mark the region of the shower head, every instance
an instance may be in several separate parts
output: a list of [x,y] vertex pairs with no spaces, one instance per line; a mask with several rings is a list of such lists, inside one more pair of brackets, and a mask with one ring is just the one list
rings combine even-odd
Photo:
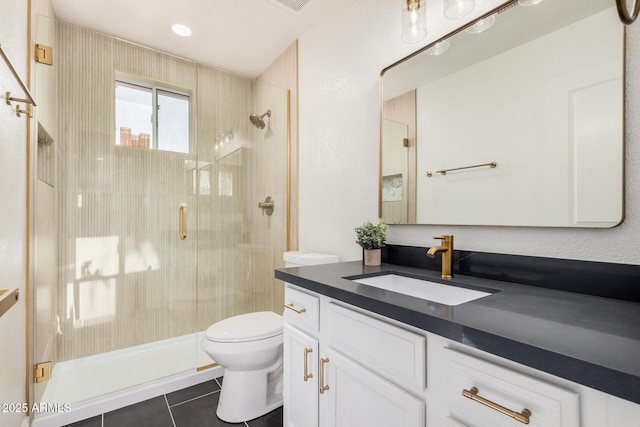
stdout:
[[264,114],[260,115],[254,114],[250,116],[250,120],[253,125],[257,128],[262,129],[264,129],[265,125],[265,123],[263,119],[265,116],[270,117],[271,115],[271,111],[269,108]]

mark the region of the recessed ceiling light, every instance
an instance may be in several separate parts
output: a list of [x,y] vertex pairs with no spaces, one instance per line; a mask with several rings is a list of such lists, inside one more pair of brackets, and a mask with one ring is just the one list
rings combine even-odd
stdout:
[[188,27],[186,25],[180,24],[175,24],[171,27],[173,31],[173,32],[179,35],[184,37],[188,37],[192,35],[192,30]]

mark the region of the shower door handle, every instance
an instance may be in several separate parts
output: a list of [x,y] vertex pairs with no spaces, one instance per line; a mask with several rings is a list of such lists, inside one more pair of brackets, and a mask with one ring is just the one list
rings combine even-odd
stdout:
[[179,210],[179,232],[180,240],[185,240],[187,237],[187,205],[185,204],[181,204]]

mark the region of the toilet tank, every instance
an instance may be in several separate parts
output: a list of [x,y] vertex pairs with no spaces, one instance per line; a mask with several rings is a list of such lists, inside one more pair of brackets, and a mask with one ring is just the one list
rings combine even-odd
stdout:
[[285,263],[285,267],[292,267],[323,264],[340,262],[336,255],[325,254],[303,251],[292,251],[290,252],[284,252],[283,259]]

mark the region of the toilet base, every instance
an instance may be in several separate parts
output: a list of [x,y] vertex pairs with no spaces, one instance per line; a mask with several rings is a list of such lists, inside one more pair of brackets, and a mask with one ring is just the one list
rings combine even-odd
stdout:
[[226,368],[216,414],[221,420],[232,423],[244,422],[264,415],[283,405],[282,393],[283,383],[283,374],[282,359],[280,358],[275,364],[267,368],[255,371],[233,371]]

